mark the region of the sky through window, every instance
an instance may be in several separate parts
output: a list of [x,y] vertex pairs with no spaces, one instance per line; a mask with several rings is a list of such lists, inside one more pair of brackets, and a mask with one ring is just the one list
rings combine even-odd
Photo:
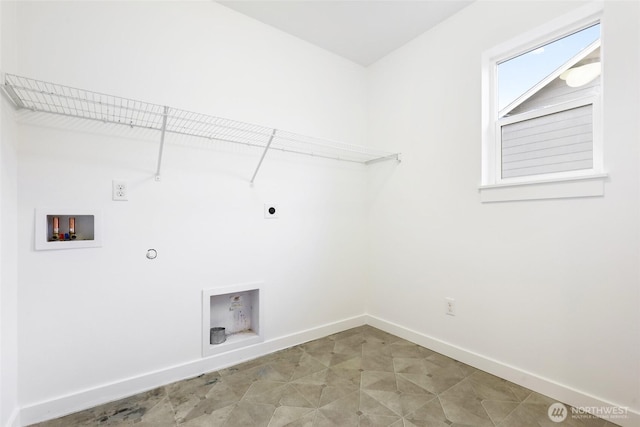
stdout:
[[589,27],[537,48],[524,53],[518,56],[498,64],[497,69],[498,91],[498,112],[504,108],[570,59],[588,46],[600,38],[600,23]]

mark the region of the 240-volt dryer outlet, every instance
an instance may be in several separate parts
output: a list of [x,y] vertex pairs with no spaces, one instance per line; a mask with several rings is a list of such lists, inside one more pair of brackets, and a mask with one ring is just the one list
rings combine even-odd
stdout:
[[277,219],[279,214],[277,205],[273,204],[264,204],[264,215],[265,219]]

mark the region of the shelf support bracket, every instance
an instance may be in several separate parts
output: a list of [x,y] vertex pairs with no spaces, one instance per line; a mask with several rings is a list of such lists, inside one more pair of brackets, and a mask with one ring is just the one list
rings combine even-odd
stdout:
[[167,119],[169,108],[168,106],[164,106],[161,133],[159,152],[158,158],[157,169],[155,176],[155,181],[160,181],[160,175],[165,138],[166,130]]
[[261,157],[253,175],[250,181],[252,185],[254,181],[268,150],[269,150],[271,144],[274,138],[276,133],[276,129],[273,129],[272,134],[271,134],[267,144],[265,147]]
[[397,154],[393,154],[385,156],[370,160],[365,162],[365,165],[368,165],[384,161],[391,160],[396,160],[397,162],[401,162],[402,158],[400,153],[395,153]]
[[12,86],[7,82],[4,73],[2,73],[1,78],[4,83],[0,85],[2,90],[9,99],[16,109],[21,109],[25,108],[25,106],[18,95],[16,93]]

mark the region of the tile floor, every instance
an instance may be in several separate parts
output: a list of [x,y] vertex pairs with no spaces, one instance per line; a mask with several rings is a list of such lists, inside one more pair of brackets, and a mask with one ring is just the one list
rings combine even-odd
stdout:
[[546,413],[554,400],[369,326],[363,326],[310,342],[223,370],[202,375],[61,418],[37,424],[41,427],[98,426],[207,427],[212,426],[273,427],[288,426],[309,427],[334,426],[445,427],[454,426],[521,427],[536,426],[607,427],[615,425],[596,418],[580,420],[569,417],[562,423],[552,422]]

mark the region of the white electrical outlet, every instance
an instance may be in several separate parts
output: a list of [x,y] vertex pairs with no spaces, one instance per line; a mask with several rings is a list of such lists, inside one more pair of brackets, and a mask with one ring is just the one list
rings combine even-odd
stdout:
[[279,213],[277,205],[273,204],[264,204],[264,218],[267,219],[277,219],[279,215]]
[[112,201],[128,201],[128,185],[126,181],[118,180],[112,180]]
[[456,310],[455,299],[447,297],[446,299],[445,297],[445,314],[453,316],[457,315],[456,314]]

